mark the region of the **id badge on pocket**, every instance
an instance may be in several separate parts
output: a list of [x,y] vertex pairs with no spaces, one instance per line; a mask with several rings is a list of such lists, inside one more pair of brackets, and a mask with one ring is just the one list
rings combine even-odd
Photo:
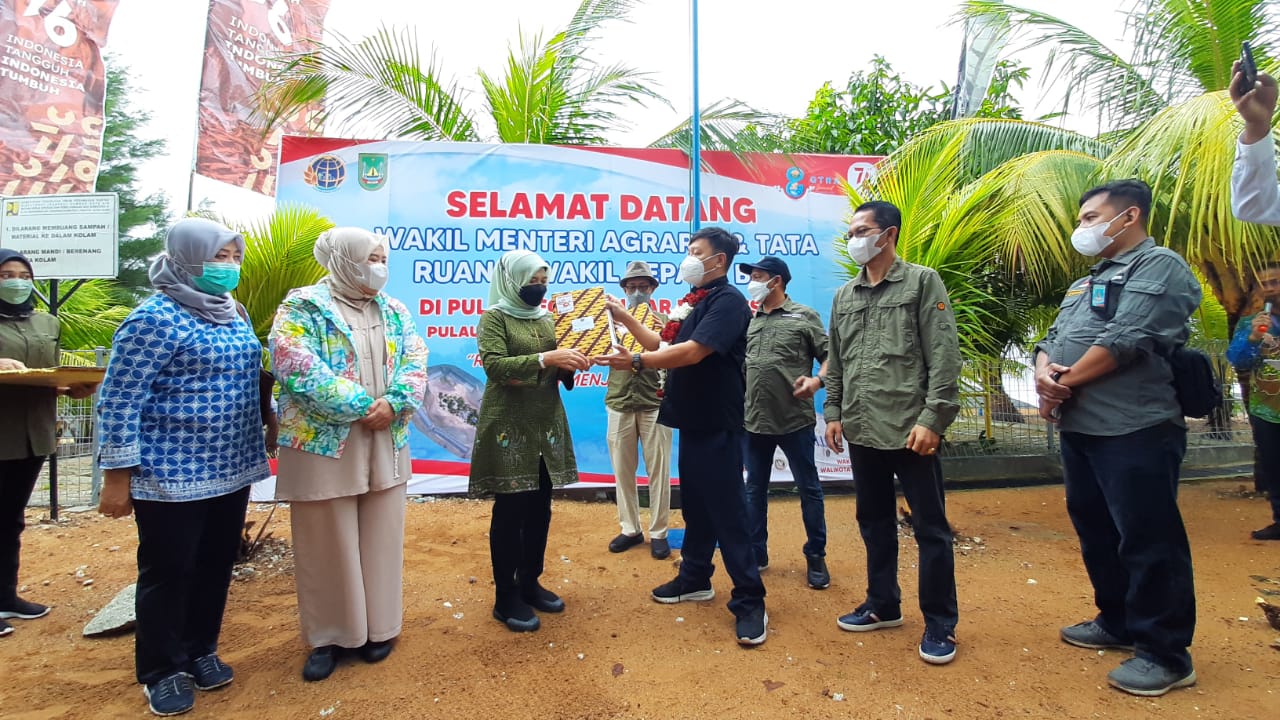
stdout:
[[1090,304],[1093,309],[1100,312],[1104,311],[1106,307],[1108,283],[1091,283],[1090,290]]
[[1095,281],[1091,284],[1090,293],[1090,309],[1104,320],[1111,320],[1115,315],[1122,290],[1124,286],[1124,275],[1119,275],[1104,282]]

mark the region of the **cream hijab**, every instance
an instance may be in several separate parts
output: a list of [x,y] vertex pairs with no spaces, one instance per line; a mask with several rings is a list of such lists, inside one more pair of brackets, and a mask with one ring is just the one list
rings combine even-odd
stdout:
[[373,297],[367,295],[363,268],[369,264],[368,257],[378,246],[387,249],[388,243],[385,237],[361,228],[351,227],[336,227],[321,234],[315,243],[313,254],[318,263],[328,271],[329,275],[324,281],[328,284],[333,294],[350,301],[366,302]]

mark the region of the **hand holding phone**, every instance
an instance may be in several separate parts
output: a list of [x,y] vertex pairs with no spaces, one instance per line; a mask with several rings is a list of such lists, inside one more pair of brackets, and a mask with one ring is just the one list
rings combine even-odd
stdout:
[[1239,63],[1239,70],[1242,76],[1237,88],[1239,94],[1243,95],[1254,89],[1258,78],[1258,70],[1251,51],[1251,47],[1249,41],[1243,41]]

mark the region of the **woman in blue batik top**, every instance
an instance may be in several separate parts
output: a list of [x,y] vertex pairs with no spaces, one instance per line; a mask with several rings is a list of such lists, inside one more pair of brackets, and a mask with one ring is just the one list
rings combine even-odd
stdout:
[[230,293],[237,285],[245,245],[242,236],[215,222],[197,217],[176,222],[166,238],[166,250],[151,267],[150,278],[157,292],[135,309],[118,329],[98,405],[100,466],[105,470],[99,510],[112,518],[135,514],[139,538],[135,652],[136,675],[155,715],[173,715],[192,709],[195,689],[207,690],[231,683],[233,674],[216,653],[233,563],[237,557],[251,483],[269,476],[259,389],[262,347]]

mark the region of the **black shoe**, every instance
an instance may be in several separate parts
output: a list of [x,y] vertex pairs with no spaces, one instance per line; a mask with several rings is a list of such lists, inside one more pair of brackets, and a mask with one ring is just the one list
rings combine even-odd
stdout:
[[341,653],[341,648],[333,645],[314,648],[307,659],[302,672],[303,680],[311,682],[320,681],[329,677],[334,671]]
[[50,611],[49,607],[36,603],[30,602],[16,597],[9,603],[0,607],[0,619],[36,619],[47,615]]
[[671,553],[669,543],[665,538],[654,538],[650,540],[651,548],[651,555],[654,559],[661,560],[668,558]]
[[222,687],[231,683],[235,677],[232,668],[222,662],[216,653],[211,653],[189,662],[187,672],[192,677],[195,688],[206,691]]
[[829,587],[830,583],[830,576],[826,565],[825,560],[822,556],[806,556],[807,564],[807,582],[810,587],[814,589],[825,589]]
[[644,542],[644,537],[642,532],[635,535],[620,534],[611,541],[608,546],[609,551],[613,553],[620,553]]
[[763,606],[762,606],[738,618],[736,622],[736,633],[739,644],[746,646],[753,646],[763,644],[767,638],[768,616]]
[[522,590],[521,598],[524,602],[538,611],[550,613],[559,613],[565,611],[565,602],[556,594],[535,582],[534,586]]
[[7,622],[3,620],[0,620],[0,636],[5,636],[10,634],[14,632],[14,628]]
[[1251,538],[1257,540],[1280,540],[1280,523],[1274,523],[1264,528],[1251,532]]
[[540,626],[540,620],[531,606],[517,596],[498,597],[493,610],[493,618],[505,624],[512,632],[529,632],[538,630]]
[[697,587],[691,585],[678,575],[674,580],[654,588],[651,595],[653,600],[660,603],[669,604],[692,601],[707,601],[713,599],[715,594],[709,580],[703,586]]
[[188,712],[193,708],[195,700],[194,689],[190,679],[186,673],[180,671],[154,683],[143,686],[143,692],[148,701],[150,711],[157,716],[172,716]]
[[360,655],[365,662],[372,663],[376,663],[386,659],[390,655],[393,645],[393,640],[386,640],[384,641],[370,641],[360,648]]

